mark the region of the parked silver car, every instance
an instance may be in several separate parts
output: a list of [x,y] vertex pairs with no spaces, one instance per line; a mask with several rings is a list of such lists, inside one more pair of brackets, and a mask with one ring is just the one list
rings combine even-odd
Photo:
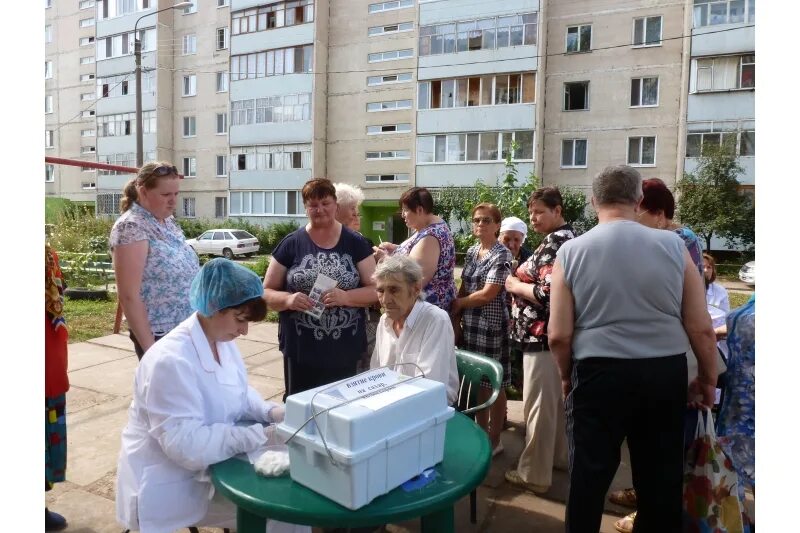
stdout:
[[231,259],[238,255],[251,255],[258,251],[260,246],[258,239],[248,232],[240,229],[212,229],[205,232],[196,239],[187,239],[186,243],[191,246],[198,255],[205,254],[216,255],[220,255],[228,259]]
[[755,261],[750,261],[741,267],[739,274],[739,279],[743,282],[749,285],[755,285]]

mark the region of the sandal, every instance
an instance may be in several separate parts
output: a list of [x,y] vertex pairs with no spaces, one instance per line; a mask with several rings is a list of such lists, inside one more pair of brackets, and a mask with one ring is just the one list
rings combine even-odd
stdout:
[[609,496],[609,502],[626,507],[636,508],[637,504],[637,498],[635,488],[628,488],[613,492]]
[[617,531],[621,533],[632,533],[633,531],[635,518],[637,513],[633,512],[627,516],[615,522],[614,526]]
[[519,475],[518,471],[514,469],[505,472],[505,479],[513,485],[532,492],[538,495],[546,493],[550,487],[528,483],[523,480]]

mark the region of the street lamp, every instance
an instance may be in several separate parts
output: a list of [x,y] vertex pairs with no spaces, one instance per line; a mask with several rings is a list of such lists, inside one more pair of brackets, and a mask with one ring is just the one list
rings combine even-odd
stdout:
[[139,22],[145,17],[156,14],[160,12],[172,9],[177,9],[190,7],[194,4],[188,1],[184,1],[173,5],[144,15],[138,18],[134,27],[135,78],[136,86],[136,163],[139,168],[143,165],[143,152],[142,97],[141,72],[141,41],[137,30]]

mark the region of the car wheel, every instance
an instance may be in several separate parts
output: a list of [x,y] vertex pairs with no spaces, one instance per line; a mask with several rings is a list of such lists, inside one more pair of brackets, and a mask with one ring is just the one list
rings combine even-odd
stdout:
[[224,258],[231,260],[234,258],[234,254],[230,248],[224,248],[222,254]]

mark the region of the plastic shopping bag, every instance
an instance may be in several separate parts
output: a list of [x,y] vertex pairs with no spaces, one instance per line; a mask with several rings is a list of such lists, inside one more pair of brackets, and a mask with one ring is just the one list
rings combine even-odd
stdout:
[[716,438],[711,410],[699,411],[694,441],[687,448],[684,466],[683,509],[684,533],[749,533],[749,527],[745,528],[744,510],[743,503],[739,500],[738,476],[730,460],[723,451]]

